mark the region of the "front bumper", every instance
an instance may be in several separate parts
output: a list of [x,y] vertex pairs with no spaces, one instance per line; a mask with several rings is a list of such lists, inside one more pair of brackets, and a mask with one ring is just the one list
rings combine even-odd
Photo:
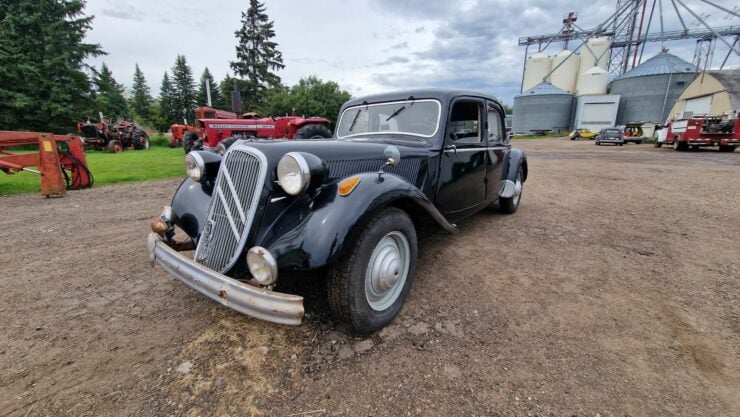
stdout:
[[155,260],[171,274],[193,289],[226,306],[246,315],[263,320],[281,324],[294,325],[300,324],[304,313],[303,297],[271,291],[244,283],[207,268],[182,255],[170,247],[155,233],[149,233],[147,247],[152,264]]

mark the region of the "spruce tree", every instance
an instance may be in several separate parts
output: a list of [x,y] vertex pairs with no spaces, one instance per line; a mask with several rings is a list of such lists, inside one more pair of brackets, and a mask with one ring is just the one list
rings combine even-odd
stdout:
[[209,86],[211,96],[212,106],[216,108],[223,108],[221,102],[220,89],[207,67],[203,71],[200,81],[197,96],[197,106],[204,106],[208,105],[206,84]]
[[86,32],[91,28],[93,17],[84,15],[85,2],[80,0],[1,0],[0,5],[0,129],[17,130],[48,131],[66,133],[72,131],[77,122],[92,114],[92,102],[90,94],[90,81],[83,69],[85,59],[104,54],[99,44],[84,43]]
[[149,119],[152,98],[150,93],[150,89],[146,82],[144,75],[136,63],[132,89],[133,90],[132,111],[140,120],[145,120]]
[[269,20],[264,3],[257,0],[250,0],[250,6],[246,13],[242,12],[241,29],[235,32],[238,42],[236,46],[236,52],[237,60],[230,63],[235,74],[246,81],[246,89],[242,93],[244,101],[243,109],[254,109],[262,107],[264,103],[266,90],[270,87],[277,87],[280,83],[280,78],[273,72],[285,68],[282,58],[282,54],[277,49],[278,44],[271,40],[275,37],[274,22]]
[[180,120],[187,119],[188,123],[192,122],[194,115],[194,109],[196,105],[196,92],[194,79],[192,70],[188,64],[184,55],[178,55],[175,64],[172,69],[173,105],[176,110]]
[[104,62],[99,71],[94,74],[93,81],[95,88],[95,108],[96,112],[102,112],[104,116],[113,122],[118,118],[128,118],[128,106],[123,94],[124,90],[123,86],[114,79],[112,72]]
[[160,89],[159,100],[159,106],[160,114],[163,125],[160,129],[167,127],[175,123],[182,124],[182,119],[178,115],[176,108],[173,85],[167,72],[165,71]]

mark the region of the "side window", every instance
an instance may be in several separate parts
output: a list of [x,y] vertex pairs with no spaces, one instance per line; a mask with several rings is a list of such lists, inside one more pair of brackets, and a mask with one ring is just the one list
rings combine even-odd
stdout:
[[482,126],[481,121],[481,109],[480,102],[472,100],[460,100],[453,104],[448,130],[450,138],[458,144],[474,144],[482,142],[481,130]]
[[501,123],[501,117],[500,113],[496,109],[492,107],[488,107],[487,111],[488,137],[488,143],[499,143],[504,141],[504,135]]

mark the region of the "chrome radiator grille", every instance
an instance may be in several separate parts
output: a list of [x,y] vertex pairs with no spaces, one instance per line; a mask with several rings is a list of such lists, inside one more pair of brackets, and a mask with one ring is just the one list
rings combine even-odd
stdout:
[[236,145],[229,150],[222,161],[213,192],[206,222],[200,236],[194,260],[215,271],[225,272],[232,267],[241,254],[252,224],[266,176],[267,164],[264,155],[259,151],[248,146]]

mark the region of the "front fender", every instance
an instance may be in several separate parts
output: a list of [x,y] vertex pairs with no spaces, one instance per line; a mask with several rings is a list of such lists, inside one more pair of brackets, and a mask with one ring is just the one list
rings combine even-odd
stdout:
[[359,185],[347,196],[340,196],[337,191],[339,181],[326,185],[310,203],[293,204],[260,239],[260,245],[267,248],[276,258],[280,269],[315,269],[331,264],[349,248],[370,216],[382,208],[402,201],[406,203],[411,202],[428,213],[442,227],[451,232],[457,231],[456,226],[449,223],[419,189],[405,180],[392,174],[385,174],[381,177],[376,173],[358,174],[361,179]]
[[187,177],[181,184],[175,194],[171,204],[173,211],[175,224],[181,228],[196,243],[207,217],[207,211],[211,200],[212,190],[200,183],[196,182]]

